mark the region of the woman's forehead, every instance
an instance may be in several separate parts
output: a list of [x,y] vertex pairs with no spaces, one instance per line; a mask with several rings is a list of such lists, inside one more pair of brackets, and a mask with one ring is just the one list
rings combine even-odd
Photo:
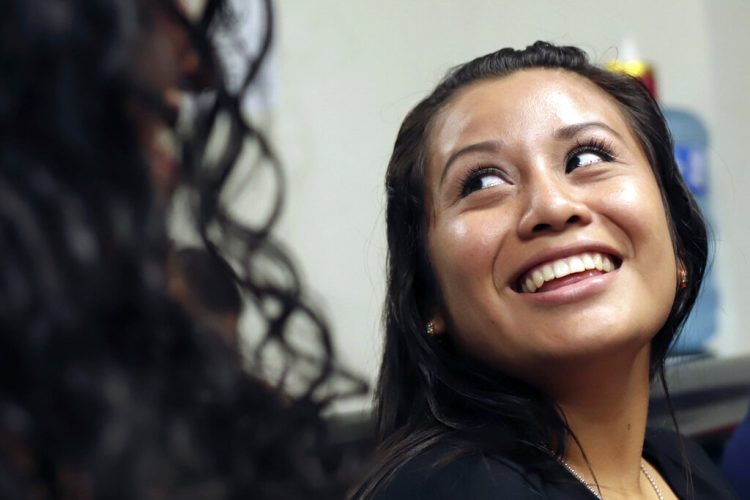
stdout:
[[460,90],[433,120],[427,143],[430,158],[436,159],[449,156],[453,151],[469,142],[488,140],[501,141],[532,140],[537,136],[549,135],[559,128],[578,123],[600,121],[615,129],[629,134],[629,127],[620,107],[615,100],[587,78],[567,70],[534,68],[515,72],[507,76],[475,82]]

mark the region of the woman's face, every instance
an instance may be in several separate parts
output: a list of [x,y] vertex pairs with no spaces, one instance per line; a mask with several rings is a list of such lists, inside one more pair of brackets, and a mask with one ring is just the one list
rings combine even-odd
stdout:
[[[177,114],[179,110],[182,93],[180,89],[183,82],[193,76],[199,71],[200,61],[196,50],[192,45],[187,32],[171,15],[156,5],[148,8],[152,23],[149,31],[143,36],[134,65],[134,71],[140,81],[151,89]],[[164,201],[168,201],[179,181],[179,165],[178,150],[172,129],[174,124],[166,122],[159,110],[137,103],[130,110],[137,125],[140,143],[150,162],[152,180],[158,196]],[[177,1],[178,6],[183,4]]]
[[429,135],[425,184],[428,249],[440,288],[441,304],[435,318],[436,327],[452,337],[466,351],[519,377],[534,378],[545,367],[614,355],[641,352],[665,322],[675,296],[677,268],[666,215],[655,175],[616,102],[588,79],[564,70],[535,69],[519,71],[503,78],[475,83],[461,91],[435,119]]

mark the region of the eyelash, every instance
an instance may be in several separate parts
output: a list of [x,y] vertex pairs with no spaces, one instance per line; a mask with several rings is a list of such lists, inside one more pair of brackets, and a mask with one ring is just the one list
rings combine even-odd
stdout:
[[489,174],[495,175],[499,177],[503,177],[501,171],[495,167],[483,165],[478,165],[465,172],[459,180],[459,185],[461,189],[460,194],[462,198],[467,196],[473,192],[468,190],[470,182],[484,175]]
[[602,138],[596,137],[585,140],[584,142],[578,141],[576,147],[566,155],[565,162],[566,173],[569,173],[573,170],[568,170],[568,164],[578,154],[590,152],[601,156],[604,161],[609,162],[615,160],[616,157],[613,151],[612,143]]

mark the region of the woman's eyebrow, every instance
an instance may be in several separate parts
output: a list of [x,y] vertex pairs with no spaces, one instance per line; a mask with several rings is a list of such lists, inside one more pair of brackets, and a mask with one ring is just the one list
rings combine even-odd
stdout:
[[501,141],[491,140],[481,142],[468,145],[458,150],[452,154],[447,161],[443,170],[439,184],[442,185],[443,182],[449,169],[452,165],[459,157],[470,153],[481,152],[488,152],[493,153],[498,152],[502,146]]
[[570,139],[574,137],[579,133],[590,128],[598,128],[603,129],[614,135],[619,139],[622,140],[622,135],[605,123],[600,121],[592,121],[590,122],[586,122],[570,125],[557,129],[554,134],[556,139]]

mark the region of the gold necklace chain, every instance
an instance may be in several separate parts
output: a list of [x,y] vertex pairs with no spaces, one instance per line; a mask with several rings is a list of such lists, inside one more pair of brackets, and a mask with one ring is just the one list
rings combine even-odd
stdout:
[[[572,466],[567,463],[564,459],[560,458],[559,460],[561,464],[570,473],[582,484],[599,500],[603,500],[600,490],[594,488],[588,483],[584,479]],[[645,466],[643,462],[640,463],[640,468],[655,492],[659,500],[665,500],[656,482]]]

